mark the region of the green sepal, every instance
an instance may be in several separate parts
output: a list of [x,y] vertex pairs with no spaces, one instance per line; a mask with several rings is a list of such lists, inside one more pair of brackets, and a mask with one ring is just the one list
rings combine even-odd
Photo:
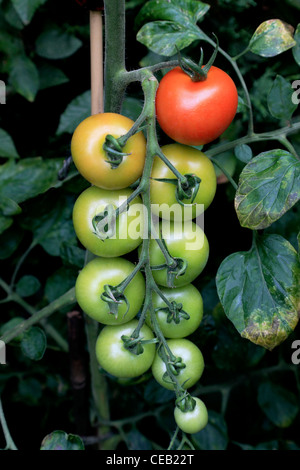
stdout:
[[157,308],[156,307],[155,312],[160,311],[166,312],[167,316],[167,323],[175,322],[173,323],[178,324],[179,324],[182,319],[186,319],[187,320],[191,317],[188,313],[183,310],[183,307],[181,303],[177,303],[174,301],[172,301],[169,306],[161,308]]
[[103,149],[108,157],[109,158],[105,161],[111,165],[111,169],[115,169],[122,163],[124,155],[125,156],[131,155],[129,153],[125,153],[122,148],[117,139],[111,135],[107,135],[105,141],[103,145]]
[[101,300],[105,301],[109,306],[110,310],[109,314],[114,315],[116,319],[118,316],[118,310],[120,305],[124,303],[125,303],[127,307],[126,311],[123,316],[124,318],[127,313],[130,307],[129,301],[128,300],[125,295],[121,292],[119,288],[114,286],[109,285],[105,285],[104,287],[104,291],[101,295]]
[[176,407],[177,407],[183,412],[188,412],[193,411],[196,405],[196,403],[195,399],[191,397],[191,395],[187,392],[184,393],[178,396],[175,402]]
[[100,239],[103,241],[112,237],[115,235],[116,227],[116,213],[115,208],[111,203],[104,208],[103,212],[100,213],[94,216],[92,220],[92,224],[94,231],[93,233]]

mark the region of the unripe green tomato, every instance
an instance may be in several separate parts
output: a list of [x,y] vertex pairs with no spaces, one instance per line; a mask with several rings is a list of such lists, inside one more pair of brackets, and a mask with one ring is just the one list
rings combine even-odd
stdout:
[[117,286],[133,272],[134,264],[124,258],[95,258],[85,265],[78,275],[75,286],[75,292],[77,301],[79,305],[86,314],[97,321],[106,325],[116,325],[126,323],[133,319],[139,311],[144,301],[145,293],[145,281],[141,271],[137,272],[134,277],[126,288],[124,293],[129,303],[129,309],[126,314],[127,307],[125,303],[120,304],[118,311],[117,318],[111,313],[108,303],[100,298],[104,291],[104,286],[107,285]]
[[176,406],[174,410],[174,415],[175,421],[178,427],[184,432],[189,434],[193,434],[199,432],[207,425],[208,421],[208,412],[206,406],[203,401],[196,397],[192,397],[196,403],[195,408],[191,411],[184,412]]
[[[176,339],[170,339],[166,341],[171,351],[175,357],[181,357],[186,367],[180,370],[176,378],[182,387],[186,390],[196,384],[203,374],[204,368],[204,358],[199,348],[191,341],[185,338],[180,338]],[[166,380],[162,377],[167,370],[164,362],[157,351],[152,366],[152,373],[157,382],[162,386],[170,390],[174,390],[174,386],[168,376]]]
[[[134,319],[126,324],[115,326],[105,326],[100,333],[96,342],[96,356],[99,364],[105,371],[114,376],[120,378],[128,378],[137,377],[143,374],[151,367],[155,354],[155,344],[151,343],[143,344],[144,351],[137,355],[126,349],[122,340],[121,335],[130,336],[139,323]],[[145,340],[149,340],[155,338],[150,328],[144,324],[140,331],[140,337]]]
[[99,238],[96,234],[93,225],[93,219],[100,214],[109,206],[114,210],[127,200],[133,191],[127,188],[113,191],[92,186],[81,193],[74,204],[73,213],[73,223],[75,232],[82,245],[92,253],[98,256],[105,257],[113,257],[122,256],[134,250],[140,245],[142,241],[144,222],[142,201],[140,197],[136,197],[130,204],[128,209],[119,214],[115,221],[107,225],[107,228],[111,228],[113,233],[109,238],[103,239]]
[[[198,289],[192,284],[187,284],[187,285],[175,288],[170,288],[160,287],[160,290],[169,302],[175,301],[177,304],[181,303],[183,311],[191,317],[187,319],[181,317],[179,323],[175,323],[174,318],[168,320],[168,311],[163,310],[166,306],[165,302],[157,292],[153,292],[152,301],[154,309],[158,309],[155,314],[159,326],[163,334],[167,338],[183,338],[193,333],[199,326],[203,317],[203,299]],[[148,311],[146,318],[146,323],[153,329],[150,313]]]
[[213,164],[209,158],[202,152],[196,148],[175,143],[164,145],[161,149],[164,154],[175,168],[183,175],[191,174],[200,178],[200,185],[196,196],[192,204],[190,200],[184,199],[185,206],[180,205],[176,198],[176,193],[177,187],[173,184],[158,180],[165,179],[174,179],[174,175],[165,163],[158,156],[154,159],[151,176],[151,209],[154,214],[163,218],[180,221],[186,219],[191,219],[196,217],[209,207],[213,200],[217,189],[217,182],[215,169]]
[[[157,232],[160,238],[163,238],[167,247],[168,251],[173,258],[181,258],[187,262],[187,268],[185,273],[174,279],[174,286],[168,285],[167,268],[152,271],[153,277],[157,284],[166,287],[179,287],[191,283],[198,277],[205,267],[208,261],[209,253],[209,244],[206,235],[200,226],[191,220],[187,220],[182,223],[165,220],[161,220]],[[166,260],[156,240],[152,238],[149,243],[150,261],[151,268],[153,267],[165,264]]]

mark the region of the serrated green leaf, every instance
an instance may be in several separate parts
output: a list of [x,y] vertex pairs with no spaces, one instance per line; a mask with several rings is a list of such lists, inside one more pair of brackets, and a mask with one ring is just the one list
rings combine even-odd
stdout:
[[170,21],[155,21],[144,25],[139,31],[137,35],[137,40],[146,46],[155,53],[168,57],[177,54],[177,49],[181,50],[190,45],[193,41],[201,38],[202,36],[200,30],[195,31],[187,28],[177,23]]
[[11,137],[5,130],[0,128],[0,155],[1,157],[14,158],[19,158],[19,155],[17,151],[14,143]]
[[245,163],[247,163],[252,159],[252,155],[253,156],[251,147],[245,144],[242,144],[235,147],[234,151],[236,158]]
[[10,62],[10,68],[9,79],[15,91],[31,102],[33,102],[35,98],[39,88],[39,76],[38,71],[34,63],[27,56],[23,55],[18,56],[13,58]]
[[73,99],[69,104],[65,110],[60,117],[59,125],[55,135],[60,135],[64,133],[73,133],[78,124],[83,120],[90,115],[91,111],[91,93],[88,89],[87,91]]
[[53,159],[45,160],[40,157],[21,159],[18,163],[11,159],[0,167],[0,199],[3,197],[10,198],[18,204],[45,192],[57,183],[57,177],[58,171],[62,165],[63,159]]
[[53,450],[84,450],[84,446],[83,442],[79,436],[71,434],[67,434],[66,432],[58,430],[46,435],[41,444],[40,450],[48,450],[46,451]]
[[137,16],[136,21],[138,25],[149,21],[162,20],[172,21],[186,27],[187,30],[191,23],[194,25],[202,19],[211,6],[200,1],[190,0],[173,0],[171,4],[168,0],[151,0],[145,4]]
[[300,268],[296,250],[283,237],[273,234],[255,237],[251,249],[246,252],[239,252],[231,254],[221,263],[216,276],[216,282],[218,294],[226,315],[230,319],[241,336],[267,349],[271,350],[284,341],[295,328],[299,320],[300,300]]
[[12,3],[15,9],[20,17],[22,21],[25,25],[29,24],[35,13],[37,9],[47,1],[48,0],[11,0]]
[[258,392],[258,403],[262,410],[274,425],[281,428],[286,428],[290,426],[299,412],[299,405],[297,397],[290,391],[279,385],[266,382],[259,385]]
[[252,52],[263,57],[273,57],[284,52],[289,49],[295,46],[296,42],[293,37],[293,27],[286,23],[278,19],[272,19],[264,22],[260,25],[258,27],[254,33],[249,43],[249,47]]
[[262,229],[271,225],[274,221],[278,219],[300,199],[300,161],[290,153],[284,150],[279,149],[261,153],[255,157],[245,166],[240,175],[238,187],[235,198],[235,208],[240,224],[244,227],[252,229]]
[[41,286],[40,282],[35,276],[29,275],[24,275],[24,276],[20,278],[16,285],[16,293],[22,297],[28,297],[35,294],[40,288]]
[[72,34],[54,25],[52,27],[42,32],[36,41],[36,50],[37,54],[44,58],[55,60],[69,57],[75,53],[82,45],[82,41]]
[[269,110],[273,117],[284,120],[289,120],[292,116],[294,112],[297,108],[297,104],[293,102],[292,96],[294,92],[291,83],[281,76],[277,75],[274,81],[270,91],[268,95],[268,102],[267,100]]
[[40,327],[34,326],[29,329],[30,330],[25,331],[21,341],[21,350],[24,355],[32,360],[36,361],[41,360],[45,352],[47,345],[47,339],[44,331]]
[[295,33],[294,38],[296,42],[296,45],[293,47],[292,52],[295,60],[298,65],[300,66],[300,24],[298,24]]

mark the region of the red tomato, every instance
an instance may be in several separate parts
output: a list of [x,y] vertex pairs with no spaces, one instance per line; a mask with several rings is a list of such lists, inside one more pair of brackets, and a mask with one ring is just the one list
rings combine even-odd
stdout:
[[167,73],[161,80],[157,91],[156,100],[156,111],[158,123],[164,132],[171,138],[177,142],[188,145],[204,145],[216,139],[225,131],[232,121],[236,113],[238,102],[238,95],[236,87],[230,76],[220,69],[212,65],[207,74],[207,78],[202,81],[193,81],[180,67],[176,67]]

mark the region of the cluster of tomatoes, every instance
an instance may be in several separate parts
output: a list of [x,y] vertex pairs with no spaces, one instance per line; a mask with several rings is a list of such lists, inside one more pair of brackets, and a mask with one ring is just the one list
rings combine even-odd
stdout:
[[[195,220],[211,203],[216,191],[216,177],[213,165],[206,155],[191,145],[198,145],[214,139],[223,132],[233,118],[234,111],[226,122],[218,117],[218,109],[215,115],[205,119],[207,127],[198,124],[192,129],[191,109],[179,109],[175,96],[168,98],[169,80],[179,79],[179,91],[184,92],[183,80],[191,89],[196,84],[180,69],[176,68],[165,75],[158,89],[156,101],[157,117],[162,128],[175,142],[160,148],[169,165],[158,155],[154,156],[149,187],[152,215],[156,217],[157,236],[149,240],[147,253],[151,274],[151,303],[147,295],[148,283],[143,269],[126,258],[127,254],[137,249],[139,260],[143,255],[143,239],[149,235],[147,208],[143,204],[142,193],[134,192],[134,184],[142,177],[146,158],[147,143],[142,130],[130,136],[122,147],[118,146],[118,139],[128,133],[134,124],[129,118],[116,113],[104,113],[90,116],[79,124],[72,137],[71,150],[73,160],[78,170],[91,186],[80,194],[74,206],[73,215],[74,228],[80,242],[94,256],[79,273],[76,284],[76,294],[77,302],[85,313],[102,325],[96,344],[96,356],[101,367],[107,373],[119,378],[131,378],[140,376],[150,369],[154,377],[161,386],[176,392],[177,399],[174,414],[177,425],[184,431],[190,433],[198,432],[207,424],[208,418],[206,406],[199,398],[191,396],[185,392],[199,381],[204,369],[204,360],[200,349],[187,337],[196,331],[201,322],[203,314],[203,302],[200,292],[192,283],[204,269],[209,257],[209,244],[204,231]],[[185,177],[194,176],[199,183],[191,205],[188,194],[178,199],[178,188],[172,167]],[[166,263],[166,254],[177,268],[172,272],[172,262]],[[171,133],[167,125],[172,118],[173,125]],[[142,324],[140,312],[144,312]],[[148,303],[145,310],[145,297]]]

